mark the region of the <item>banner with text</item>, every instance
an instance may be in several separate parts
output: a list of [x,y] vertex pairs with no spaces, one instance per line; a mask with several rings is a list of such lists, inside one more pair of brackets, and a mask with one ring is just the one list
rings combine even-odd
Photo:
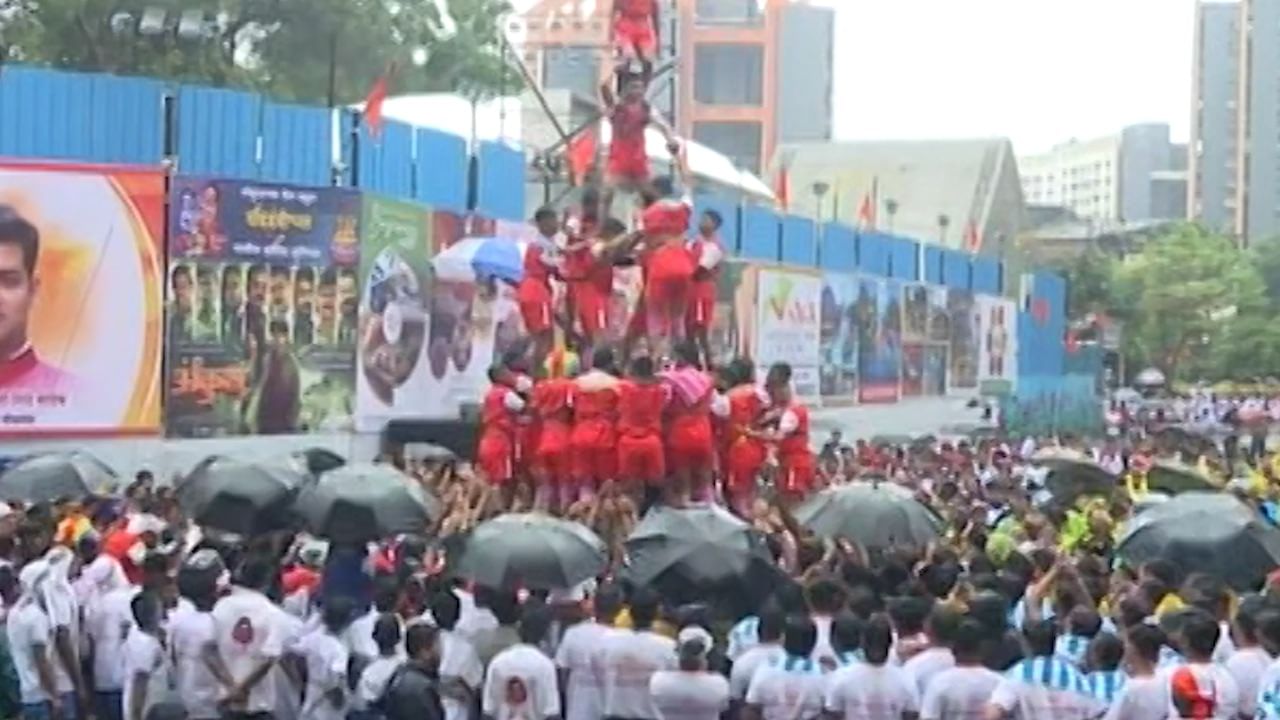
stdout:
[[772,363],[785,362],[792,366],[794,391],[801,398],[811,400],[819,397],[819,360],[821,352],[820,327],[820,308],[823,286],[822,277],[816,272],[768,267],[759,268],[755,336],[757,371],[763,374]]
[[351,430],[354,423],[354,390],[359,297],[358,291],[360,196],[356,191],[180,177],[172,182],[170,209],[169,274],[170,293],[167,316],[168,396],[165,426],[170,437],[202,437]]
[[164,173],[159,170],[85,166],[0,163],[0,275],[5,278],[0,320],[0,382],[0,437],[156,433],[160,426],[160,371],[163,337],[163,299]]
[[824,405],[852,404],[856,401],[858,393],[858,373],[860,328],[857,313],[858,281],[855,276],[847,274],[829,273],[824,275],[821,308],[821,343],[822,363],[820,369],[821,391]]

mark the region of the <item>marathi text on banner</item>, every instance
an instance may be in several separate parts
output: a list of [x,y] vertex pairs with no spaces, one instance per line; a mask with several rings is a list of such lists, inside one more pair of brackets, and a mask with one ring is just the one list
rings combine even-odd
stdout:
[[802,398],[814,399],[819,397],[819,360],[821,351],[820,328],[820,307],[823,283],[820,275],[801,271],[770,268],[761,268],[758,273],[757,320],[755,341],[757,368],[763,373],[772,363],[785,362],[792,366],[794,391]]
[[0,370],[0,435],[38,435],[43,436],[156,432],[160,424],[160,373],[162,334],[164,179],[162,171],[13,163],[0,165],[0,273],[8,279],[0,304]]
[[205,437],[351,430],[354,418],[355,349],[358,330],[359,196],[355,191],[200,179],[178,178],[171,189],[169,280],[171,290],[167,318],[168,386],[167,433],[179,437]]

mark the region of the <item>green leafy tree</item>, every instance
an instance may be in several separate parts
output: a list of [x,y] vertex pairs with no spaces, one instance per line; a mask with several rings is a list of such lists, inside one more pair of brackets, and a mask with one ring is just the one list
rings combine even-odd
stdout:
[[147,7],[167,10],[171,19],[202,6],[190,0],[7,0],[15,4],[0,17],[1,44],[9,47],[10,59],[70,69],[162,77],[177,80],[256,89],[289,100],[322,104],[331,99],[343,105],[361,100],[375,79],[393,64],[399,68],[394,92],[434,91],[486,96],[520,89],[519,74],[510,63],[499,33],[504,16],[512,10],[507,0],[283,0],[210,0],[205,15],[214,19],[201,37],[185,38],[172,31],[150,37],[133,32]]

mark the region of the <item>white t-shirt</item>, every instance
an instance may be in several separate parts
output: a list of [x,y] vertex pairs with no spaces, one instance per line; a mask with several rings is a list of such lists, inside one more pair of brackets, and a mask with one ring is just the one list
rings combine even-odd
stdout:
[[[374,627],[380,615],[376,609],[372,609],[350,623],[343,634],[343,638],[351,654],[363,657],[370,660],[379,656],[379,650],[372,636]],[[402,638],[404,629],[401,621]]]
[[730,695],[733,700],[740,701],[745,699],[751,681],[757,669],[775,661],[779,661],[786,655],[780,644],[774,643],[753,646],[741,655],[739,659],[733,663],[730,675]]
[[1105,720],[1164,720],[1168,719],[1170,702],[1168,682],[1155,675],[1142,677],[1128,677],[1119,694],[1112,703]]
[[[473,692],[479,690],[484,680],[484,669],[471,642],[466,639],[455,631],[440,630],[438,637],[440,660],[438,672],[442,680],[449,678],[458,678]],[[442,695],[441,700],[445,715],[445,720],[467,720],[470,708],[470,704]]]
[[[230,594],[220,599],[213,609],[216,648],[232,679],[237,683],[242,682],[262,664],[278,660],[282,656],[287,638],[285,630],[277,615],[285,614],[262,594],[246,588],[235,587]],[[276,695],[277,689],[271,678],[265,678],[250,689],[244,711],[248,713],[273,713],[277,712]]]
[[[123,676],[122,711],[124,720],[143,720],[151,707],[170,699],[171,671],[166,654],[160,640],[152,635],[135,628],[129,632],[123,646]],[[136,676],[142,673],[147,674],[146,694],[141,717],[136,717],[131,714],[134,694],[142,690],[136,683]]]
[[930,647],[908,659],[901,668],[911,680],[919,697],[923,697],[932,678],[940,672],[953,668],[955,664],[954,656],[948,648]]
[[650,681],[650,692],[660,720],[717,720],[728,707],[729,699],[729,683],[723,676],[709,672],[689,672],[664,670],[654,673]]
[[565,695],[565,720],[598,720],[602,713],[603,695],[603,670],[601,662],[602,649],[607,639],[617,631],[609,626],[589,620],[572,625],[565,631],[556,653],[555,660],[557,667],[567,672]]
[[482,709],[485,716],[498,720],[541,720],[560,715],[560,700],[556,668],[552,660],[536,647],[521,643],[499,652],[489,664],[484,683]]
[[[304,659],[307,673],[307,679],[303,704],[302,716],[308,720],[344,720],[348,709],[347,676],[351,653],[344,642],[324,628],[319,628],[308,633],[295,644],[294,649]],[[336,706],[327,694],[334,689],[342,689],[343,701]]]
[[824,705],[827,711],[849,720],[901,720],[904,713],[918,713],[920,705],[919,697],[911,677],[904,669],[886,664],[878,666],[859,662],[842,668],[828,677]]
[[473,601],[469,608],[465,606],[460,609],[459,619],[454,628],[454,632],[458,633],[474,645],[489,633],[498,628],[499,624],[496,617],[489,609],[476,606]]
[[657,712],[649,692],[649,684],[654,673],[663,670],[676,669],[675,641],[650,631],[617,630],[607,637],[603,643],[601,660],[604,682],[604,716],[610,716],[656,720]]
[[214,623],[211,613],[197,612],[175,612],[170,619],[168,627],[169,644],[174,662],[176,688],[183,704],[192,720],[213,720],[222,716],[217,702],[221,692],[221,685],[209,669],[204,657],[205,650],[214,640]]
[[[11,656],[18,677],[22,702],[27,705],[48,701],[50,697],[41,684],[36,664],[37,646],[51,662],[54,651],[52,626],[46,613],[35,602],[20,605],[9,612],[7,623],[7,634]],[[117,654],[115,661],[120,662]]]
[[1174,705],[1170,683],[1175,672],[1181,668],[1189,668],[1195,674],[1198,686],[1202,692],[1211,692],[1214,700],[1214,717],[1235,718],[1240,710],[1240,691],[1234,679],[1224,666],[1212,664],[1185,663],[1162,670],[1160,675],[1168,690],[1169,704],[1167,708],[1171,718],[1179,717]]
[[55,639],[50,655],[56,687],[60,693],[72,693],[75,689],[74,682],[56,647],[56,629],[66,627],[72,650],[78,662],[81,611],[72,585],[64,578],[51,577],[59,571],[55,568],[51,572],[51,576],[43,586],[43,598],[45,607]]
[[87,631],[94,648],[93,667],[93,678],[94,688],[99,691],[112,691],[122,689],[124,680],[120,658],[126,635],[133,626],[131,601],[140,592],[138,588],[126,586],[105,593],[92,602],[86,613]]
[[982,720],[988,701],[1001,679],[1001,675],[984,667],[958,666],[939,671],[929,682],[927,690],[922,697],[920,720]]
[[405,657],[399,654],[388,657],[379,657],[368,664],[361,673],[357,685],[356,694],[352,704],[354,709],[363,711],[368,709],[382,698],[389,682],[394,673],[405,663]]
[[762,720],[808,720],[818,717],[823,711],[826,678],[817,662],[809,658],[785,656],[779,660],[764,665],[757,670],[750,683],[746,697],[746,704],[760,707]]
[[1240,714],[1251,718],[1255,715],[1257,697],[1263,676],[1272,662],[1272,658],[1262,648],[1254,646],[1238,650],[1225,662],[1225,667],[1236,682],[1240,701]]
[[1107,706],[1091,694],[1091,687],[1084,675],[1069,662],[1059,658],[1038,656],[1021,661],[1006,672],[992,694],[991,703],[1020,720],[1092,720],[1103,715]]

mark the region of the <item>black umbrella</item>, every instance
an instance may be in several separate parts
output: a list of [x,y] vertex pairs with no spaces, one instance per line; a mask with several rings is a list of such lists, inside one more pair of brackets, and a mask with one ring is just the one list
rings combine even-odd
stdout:
[[1182,494],[1142,512],[1131,520],[1117,547],[1117,556],[1134,566],[1158,559],[1168,560],[1185,573],[1202,572],[1221,578],[1236,589],[1246,591],[1257,590],[1265,578],[1280,562],[1280,530],[1270,525],[1254,510],[1230,494],[1192,491]]
[[735,516],[716,505],[677,509],[659,506],[647,513],[626,541],[627,564],[621,574],[623,579],[638,586],[651,586],[673,605],[703,602],[722,610],[728,615],[744,613],[754,608],[781,585],[791,581],[776,567],[763,536]]
[[440,512],[439,501],[421,487],[419,483],[390,465],[380,464],[357,464],[344,466],[322,474],[316,482],[305,487],[294,504],[294,510],[306,523],[312,533],[336,542],[362,542],[402,534],[423,534]]
[[1157,461],[1147,473],[1148,488],[1173,494],[1177,494],[1191,491],[1208,491],[1221,489],[1221,484],[1206,476],[1197,469],[1181,463],[1166,461]]
[[491,588],[522,588],[546,590],[568,589],[597,576],[606,568],[608,560],[606,546],[597,535],[581,524],[534,513],[502,515],[479,525],[466,539],[454,570],[455,574]]
[[294,458],[305,468],[306,472],[314,477],[346,465],[346,459],[337,453],[328,449],[319,447],[311,447],[294,454]]
[[847,538],[867,547],[885,548],[901,544],[924,546],[939,536],[943,523],[928,507],[916,500],[910,491],[892,483],[858,482],[825,490],[806,501],[795,512],[796,520],[820,536],[830,538]]
[[304,481],[304,475],[286,466],[247,462],[223,456],[210,456],[196,465],[176,487],[175,493],[180,506],[188,518],[199,525],[243,536],[248,536],[286,527],[290,522],[289,506]]
[[8,467],[0,477],[0,500],[33,503],[47,502],[63,498],[79,499],[94,494],[107,494],[115,491],[119,483],[115,471],[104,463],[88,453],[74,452],[40,454],[25,458]]
[[1110,495],[1117,485],[1117,477],[1084,454],[1070,449],[1050,448],[1037,452],[1032,457],[1033,461],[1049,469],[1045,485],[1059,502],[1069,505],[1082,495]]

